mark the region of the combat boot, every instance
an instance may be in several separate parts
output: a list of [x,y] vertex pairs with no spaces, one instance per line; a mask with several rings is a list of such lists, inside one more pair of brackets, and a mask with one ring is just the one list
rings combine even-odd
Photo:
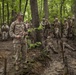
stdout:
[[58,52],[54,51],[53,52],[54,54],[58,54]]
[[23,64],[23,69],[26,69],[27,67],[27,62],[26,60]]
[[15,69],[17,72],[20,68],[20,67],[19,63],[15,63],[14,66],[15,64]]
[[17,64],[15,67],[16,72],[17,71],[19,70],[19,66]]

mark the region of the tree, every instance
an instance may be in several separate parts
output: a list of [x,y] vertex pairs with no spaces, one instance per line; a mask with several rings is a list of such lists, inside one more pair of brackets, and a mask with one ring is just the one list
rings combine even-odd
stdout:
[[2,22],[4,25],[4,0],[2,0]]
[[[1,9],[1,3],[0,5],[0,23],[2,26],[2,17],[1,14],[2,16]],[[0,27],[1,27],[1,26],[0,25]]]
[[9,26],[9,3],[7,1],[7,23]]
[[62,15],[63,7],[65,0],[61,0],[60,11],[60,16],[61,28],[61,35],[62,37],[63,30],[62,19],[63,13]]
[[24,20],[26,9],[28,4],[28,0],[26,0],[26,1],[23,14],[23,20]]
[[[32,23],[36,29],[37,28],[39,27],[39,18],[38,9],[37,0],[30,0],[30,4],[31,12],[32,19]],[[38,41],[40,41],[40,34],[38,30],[36,30],[35,37],[35,42]]]
[[49,13],[48,6],[48,0],[44,0],[44,15],[47,20],[48,18]]
[[14,9],[15,0],[12,0],[11,6],[12,12],[11,13],[12,17],[12,21],[16,20],[15,19],[16,14],[15,16],[16,11]]
[[21,12],[21,6],[22,0],[19,0],[19,12]]

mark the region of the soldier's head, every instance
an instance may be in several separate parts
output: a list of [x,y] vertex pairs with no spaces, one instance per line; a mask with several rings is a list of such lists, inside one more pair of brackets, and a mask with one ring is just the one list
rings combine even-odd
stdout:
[[44,16],[42,20],[43,21],[45,21],[46,20]]
[[75,21],[75,17],[73,15],[72,20]]
[[4,20],[4,25],[6,25],[6,22]]
[[55,22],[59,21],[58,20],[58,18],[55,18]]
[[17,17],[18,21],[23,21],[23,14],[21,12],[17,14]]
[[65,17],[64,22],[67,22],[67,19]]
[[72,19],[70,18],[72,17],[68,16],[68,20]]

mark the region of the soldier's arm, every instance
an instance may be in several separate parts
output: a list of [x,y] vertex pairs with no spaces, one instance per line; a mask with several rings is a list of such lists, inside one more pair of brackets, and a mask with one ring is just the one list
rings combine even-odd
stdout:
[[14,32],[15,27],[15,23],[13,22],[10,27],[9,33],[12,38],[15,38],[16,36]]

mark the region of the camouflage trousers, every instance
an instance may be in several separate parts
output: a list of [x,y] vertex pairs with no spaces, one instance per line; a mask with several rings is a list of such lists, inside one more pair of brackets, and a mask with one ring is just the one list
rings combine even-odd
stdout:
[[2,40],[7,40],[8,38],[8,32],[4,31],[2,33]]
[[21,64],[22,66],[26,61],[26,45],[24,44],[14,44],[14,54],[13,52],[14,62],[15,60],[14,64],[17,65]]
[[[52,51],[53,52],[57,51],[56,50],[53,44],[51,42],[47,44],[46,49],[46,50],[51,52]],[[51,51],[50,50],[51,48]]]
[[63,42],[63,50],[65,50],[65,46],[66,47],[72,50],[76,50],[68,44],[69,43]]

